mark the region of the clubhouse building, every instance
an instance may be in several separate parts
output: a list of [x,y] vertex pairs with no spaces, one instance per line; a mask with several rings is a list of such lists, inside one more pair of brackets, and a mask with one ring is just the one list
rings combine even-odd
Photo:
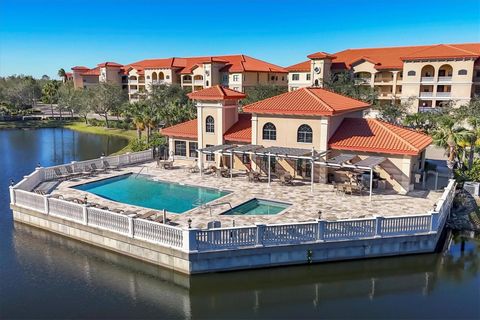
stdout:
[[363,111],[368,108],[369,104],[316,87],[305,87],[241,107],[239,101],[247,96],[243,93],[217,85],[209,88],[190,93],[189,97],[194,100],[197,108],[197,119],[178,124],[161,130],[162,134],[169,137],[170,158],[176,162],[186,162],[199,167],[202,171],[211,168],[226,168],[231,172],[256,172],[268,176],[269,183],[272,175],[280,176],[287,174],[296,179],[324,183],[342,180],[342,168],[365,170],[383,182],[386,189],[393,189],[400,193],[406,193],[412,190],[423,172],[426,147],[433,141],[427,135],[377,120],[363,118]]

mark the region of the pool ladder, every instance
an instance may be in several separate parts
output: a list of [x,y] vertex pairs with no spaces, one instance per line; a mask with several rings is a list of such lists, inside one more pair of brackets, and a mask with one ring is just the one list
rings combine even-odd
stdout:
[[143,166],[142,166],[141,170],[135,175],[135,178],[137,178],[140,173],[147,167]]
[[212,216],[212,207],[223,206],[223,205],[227,205],[230,207],[230,211],[234,210],[233,209],[230,202],[225,202],[210,204],[208,205],[204,203],[202,203],[200,199],[199,199],[197,203],[201,203],[196,206],[200,206],[203,209],[209,209],[210,216]]

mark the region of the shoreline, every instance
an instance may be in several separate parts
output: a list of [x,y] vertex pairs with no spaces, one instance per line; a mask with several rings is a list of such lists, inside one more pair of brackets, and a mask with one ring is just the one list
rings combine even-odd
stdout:
[[132,143],[136,139],[137,135],[136,130],[127,130],[115,128],[110,128],[91,126],[87,125],[82,121],[71,121],[67,120],[63,121],[53,120],[27,120],[23,121],[0,121],[0,130],[27,129],[57,128],[63,128],[85,133],[88,133],[102,135],[108,135],[126,139],[129,143],[123,148],[113,154],[120,154],[130,152]]

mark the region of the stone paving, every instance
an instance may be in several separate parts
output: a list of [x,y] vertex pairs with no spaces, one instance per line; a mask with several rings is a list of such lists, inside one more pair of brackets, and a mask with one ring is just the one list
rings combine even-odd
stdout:
[[[236,174],[233,179],[227,178],[220,178],[213,175],[205,175],[201,177],[199,173],[190,173],[186,167],[179,166],[169,170],[156,168],[156,163],[148,163],[142,165],[123,168],[122,170],[99,174],[94,177],[75,179],[62,182],[51,194],[60,194],[65,198],[74,197],[82,200],[87,192],[70,188],[71,186],[93,181],[127,173],[137,173],[141,170],[141,174],[149,175],[153,179],[234,191],[230,194],[208,204],[229,202],[232,206],[236,206],[250,199],[255,198],[274,200],[291,203],[291,207],[277,215],[250,216],[230,215],[219,215],[230,208],[226,205],[210,208],[205,206],[195,208],[182,214],[167,213],[167,218],[175,225],[186,227],[190,218],[192,227],[205,228],[208,222],[214,220],[221,221],[222,227],[253,225],[257,223],[266,223],[270,224],[312,221],[319,218],[319,210],[322,219],[331,220],[337,220],[357,218],[370,218],[376,216],[387,216],[425,214],[432,209],[433,205],[441,196],[441,192],[417,190],[406,195],[399,195],[390,190],[375,192],[370,203],[368,195],[346,195],[336,194],[331,185],[315,184],[313,193],[308,182],[296,181],[294,186],[284,186],[274,179],[269,187],[265,177],[262,182],[248,182],[244,174]],[[119,209],[127,211],[134,211],[141,215],[153,210],[112,201],[87,193],[89,203],[96,203],[111,209]],[[149,218],[158,221],[162,221],[162,211],[157,211]]]

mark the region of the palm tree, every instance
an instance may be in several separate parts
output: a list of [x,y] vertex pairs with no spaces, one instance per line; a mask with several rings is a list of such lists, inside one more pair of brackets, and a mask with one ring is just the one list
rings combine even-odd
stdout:
[[57,75],[61,78],[62,78],[64,83],[67,81],[67,77],[66,72],[63,68],[60,68],[58,71]]
[[42,91],[42,97],[44,102],[50,104],[52,117],[54,116],[53,103],[56,103],[58,98],[58,85],[56,81],[49,81],[43,86]]
[[143,111],[145,108],[145,102],[143,101],[136,101],[138,102],[134,102],[127,105],[124,111],[125,116],[130,117],[136,128],[137,132],[137,138],[140,140],[142,137],[142,131],[145,130],[145,120]]
[[433,131],[432,136],[434,144],[438,146],[442,147],[447,150],[449,168],[452,169],[456,160],[458,159],[458,156],[461,150],[461,143],[471,137],[469,131],[457,125],[457,121],[453,118],[449,116],[443,116],[438,119],[437,128]]

